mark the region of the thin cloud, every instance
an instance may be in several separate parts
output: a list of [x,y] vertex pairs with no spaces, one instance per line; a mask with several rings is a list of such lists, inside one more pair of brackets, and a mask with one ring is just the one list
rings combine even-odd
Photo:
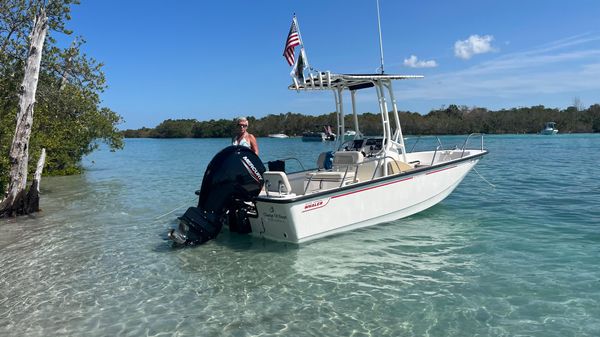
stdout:
[[456,41],[454,45],[454,52],[456,57],[467,60],[471,58],[474,54],[482,54],[490,52],[495,51],[491,44],[494,38],[493,36],[489,35],[480,36],[478,35],[471,35],[468,39]]
[[425,61],[421,60],[418,60],[417,56],[413,55],[411,55],[408,59],[404,59],[404,66],[412,68],[431,68],[439,66],[435,60],[429,60]]
[[[420,80],[397,83],[395,96],[400,101],[435,105],[434,101],[443,104],[462,102],[469,105],[492,107],[490,100],[504,101],[506,106],[512,107],[520,104],[531,105],[542,103],[553,106],[557,101],[570,102],[575,95],[586,101],[597,101],[596,95],[589,93],[600,92],[600,35],[584,34],[550,42],[530,49],[508,54],[456,71],[450,71],[428,76]],[[298,96],[298,104],[302,103],[302,110],[316,103],[326,105],[331,100],[328,95],[319,96],[318,99],[312,95]],[[372,95],[358,95],[359,111],[377,111],[376,98]],[[362,108],[363,103],[368,109]]]
[[600,45],[596,42],[600,41],[600,36],[577,36],[560,40],[525,51],[510,54],[455,72],[448,72],[430,76],[396,94],[404,99],[474,100],[492,97],[516,99],[527,99],[541,95],[568,95],[573,92],[600,90]]

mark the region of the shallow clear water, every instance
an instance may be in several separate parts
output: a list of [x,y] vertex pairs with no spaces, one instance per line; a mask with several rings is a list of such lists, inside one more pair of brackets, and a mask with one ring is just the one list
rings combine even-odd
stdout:
[[[167,228],[176,225],[176,217],[196,202],[195,194],[207,163],[218,150],[227,145],[227,140],[127,140],[125,150],[112,153],[102,149],[84,160],[87,171],[83,176],[43,178],[42,212],[33,217],[0,221],[0,335],[13,336],[147,336],[600,336],[600,189],[599,159],[600,135],[529,136],[485,136],[489,152],[450,197],[431,209],[408,218],[315,241],[298,247],[224,232],[215,240],[195,248],[173,249],[164,238]],[[305,166],[313,167],[316,154],[329,148],[330,144],[303,143],[298,139],[260,139],[262,160],[297,156]],[[464,137],[444,137],[444,144],[460,144]],[[478,172],[497,187],[492,188],[478,176]]]

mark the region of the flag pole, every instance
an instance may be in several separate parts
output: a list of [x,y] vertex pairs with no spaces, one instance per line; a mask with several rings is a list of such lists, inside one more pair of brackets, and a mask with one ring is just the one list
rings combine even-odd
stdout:
[[293,19],[294,23],[295,23],[298,34],[299,39],[301,47],[300,53],[304,54],[303,55],[304,61],[306,65],[306,68],[311,69],[308,61],[305,52],[303,52],[304,48],[303,40],[302,38],[300,29],[296,15],[294,12]]
[[377,17],[378,21],[379,41],[380,49],[381,69],[381,74],[385,73],[384,72],[384,59],[383,50],[382,37],[380,19],[380,11],[379,0],[376,1],[377,5]]

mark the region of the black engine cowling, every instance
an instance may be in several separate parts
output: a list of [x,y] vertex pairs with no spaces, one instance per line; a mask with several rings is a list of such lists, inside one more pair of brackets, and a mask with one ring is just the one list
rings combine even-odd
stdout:
[[252,201],[260,192],[264,183],[262,175],[265,171],[265,167],[257,155],[247,147],[239,146],[229,146],[216,154],[207,167],[203,179],[200,191],[196,192],[199,196],[198,207],[191,207],[179,218],[180,222],[177,229],[172,229],[168,234],[169,238],[177,243],[190,245],[203,243],[217,236],[223,226],[223,222],[227,221],[232,231],[246,233],[250,231],[247,214],[251,213]]

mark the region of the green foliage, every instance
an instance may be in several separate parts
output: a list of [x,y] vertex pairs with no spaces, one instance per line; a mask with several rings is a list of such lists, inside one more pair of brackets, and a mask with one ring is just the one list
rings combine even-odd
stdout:
[[192,130],[196,121],[191,119],[187,120],[174,120],[168,119],[163,122],[157,126],[154,130],[153,137],[158,138],[190,138],[192,135]]
[[[514,108],[509,110],[489,111],[484,108],[469,108],[462,106],[452,105],[435,110],[426,115],[409,112],[400,112],[399,116],[404,134],[424,135],[465,134],[477,132],[491,134],[520,133],[538,133],[547,121],[556,121],[561,133],[582,132],[600,132],[600,105],[596,104],[580,111],[574,107],[570,107],[565,110],[552,109],[541,106]],[[157,138],[207,138],[230,137],[235,133],[234,120],[222,120],[199,121],[193,119],[181,120],[169,120],[163,122],[153,129],[145,127],[137,130],[128,130],[121,132],[125,137],[132,138],[152,137]],[[250,131],[257,136],[266,136],[273,133],[284,133],[291,136],[298,136],[307,131],[322,130],[323,125],[336,125],[336,118],[334,113],[318,116],[309,116],[289,112],[286,114],[268,115],[260,119],[249,117]],[[382,131],[381,118],[380,114],[368,113],[359,114],[359,122],[362,133],[366,135],[379,135]],[[352,116],[345,116],[345,126],[352,129],[353,123]]]
[[44,46],[37,90],[31,138],[29,144],[30,161],[29,165],[30,173],[34,171],[42,148],[46,148],[47,156],[45,174],[72,174],[80,172],[80,158],[98,148],[98,141],[106,142],[113,150],[123,147],[122,134],[115,128],[121,121],[121,116],[107,108],[101,107],[99,95],[105,88],[105,80],[101,64],[81,51],[84,41],[81,37],[76,37],[70,47],[63,49],[57,46],[52,34],[71,34],[65,25],[70,18],[70,5],[79,4],[78,0],[28,1],[20,0],[7,0],[0,3],[0,191],[4,191],[7,184],[7,175],[9,168],[8,155],[14,132],[19,100],[19,87],[23,78],[24,62],[27,56],[28,44],[27,37],[31,29],[33,18],[41,6],[45,6],[49,21],[49,35]]
[[592,124],[592,131],[595,132],[600,132],[600,104],[597,104],[590,106],[586,120]]
[[[200,123],[194,119],[194,124],[192,127],[192,137],[199,138],[229,137],[233,134],[233,122],[226,120],[212,120],[205,122]],[[253,122],[250,119],[249,122]]]
[[135,130],[133,130],[129,129],[121,132],[124,138],[150,138],[152,137],[151,133],[155,130],[154,129],[145,127]]
[[33,136],[30,142],[30,148],[39,151],[42,147],[47,149],[47,171],[56,174],[71,174],[80,172],[79,162],[82,157],[90,153],[98,147],[97,141],[105,141],[113,150],[123,147],[122,139],[116,128],[116,124],[120,123],[121,119],[116,113],[106,108],[97,108],[97,96],[86,97],[79,88],[72,85],[67,85],[61,90],[57,90],[47,96],[43,96],[36,106],[36,117],[34,121]]
[[15,130],[11,130],[10,125],[14,125],[14,120],[10,117],[14,114],[9,110],[5,110],[4,102],[0,102],[0,171],[0,193],[4,192],[8,184],[8,175],[5,173],[8,173],[9,169],[8,147],[12,139],[12,135]]

